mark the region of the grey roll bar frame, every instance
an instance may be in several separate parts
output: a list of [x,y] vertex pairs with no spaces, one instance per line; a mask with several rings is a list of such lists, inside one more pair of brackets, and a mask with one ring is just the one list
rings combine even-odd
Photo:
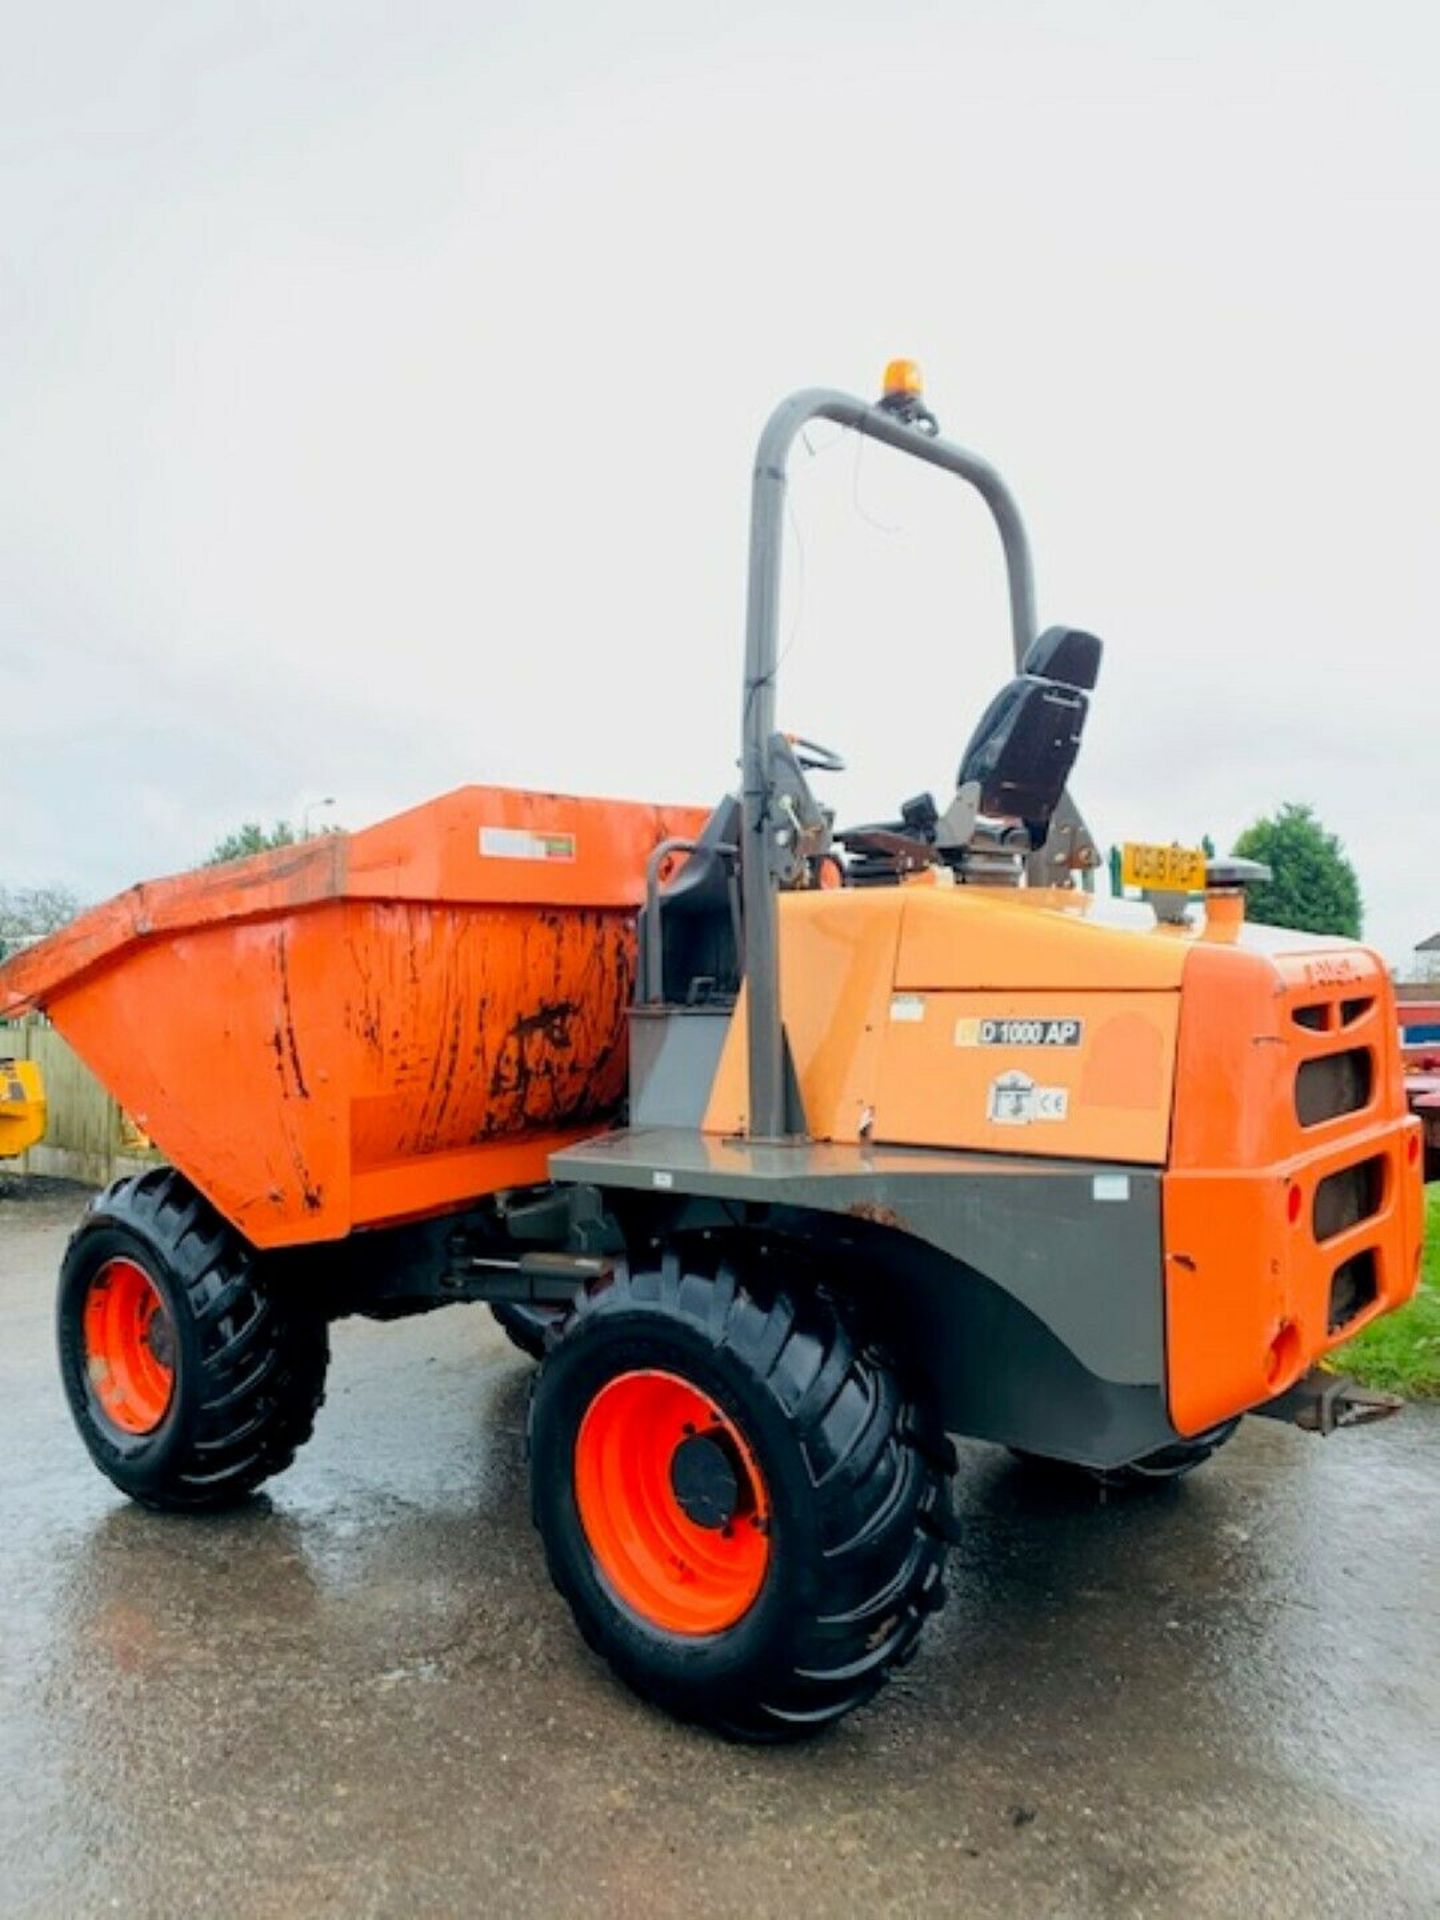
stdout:
[[933,437],[884,408],[832,390],[812,389],[793,394],[774,410],[760,437],[753,471],[742,730],[743,859],[741,863],[749,1089],[748,1138],[773,1141],[802,1138],[787,1128],[783,1035],[779,989],[777,892],[772,837],[779,826],[770,757],[775,725],[781,566],[788,459],[795,439],[810,421],[826,418],[968,481],[986,501],[999,532],[1007,568],[1013,646],[1017,671],[1036,630],[1034,578],[1028,537],[1017,504],[999,473],[981,457],[937,435]]

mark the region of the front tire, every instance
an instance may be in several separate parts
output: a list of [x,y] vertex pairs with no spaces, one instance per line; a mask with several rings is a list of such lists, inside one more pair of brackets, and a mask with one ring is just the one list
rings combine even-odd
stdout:
[[623,1267],[587,1293],[535,1376],[530,1415],[533,1509],[551,1573],[587,1641],[635,1691],[674,1713],[743,1739],[771,1741],[815,1733],[871,1697],[913,1651],[925,1619],[943,1601],[942,1565],[949,1534],[947,1444],[876,1353],[860,1349],[831,1305],[812,1291],[764,1293],[728,1267],[698,1272],[667,1251],[658,1270],[634,1273]]
[[95,1201],[69,1244],[61,1270],[57,1323],[62,1379],[73,1418],[96,1465],[118,1488],[143,1505],[195,1512],[232,1505],[289,1464],[314,1427],[329,1359],[325,1319],[266,1284],[252,1251],[181,1175],[166,1167],[116,1183]]

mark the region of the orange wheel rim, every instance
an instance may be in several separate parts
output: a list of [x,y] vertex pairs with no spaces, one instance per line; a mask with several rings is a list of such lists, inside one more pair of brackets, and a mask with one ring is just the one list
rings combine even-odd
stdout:
[[174,1328],[158,1289],[139,1265],[121,1257],[106,1263],[93,1278],[84,1304],[83,1327],[87,1375],[93,1393],[107,1419],[126,1434],[141,1435],[154,1431],[163,1421],[174,1393]]
[[770,1509],[764,1479],[742,1434],[710,1397],[676,1374],[646,1370],[618,1375],[598,1393],[585,1413],[576,1442],[575,1485],[580,1520],[599,1569],[621,1602],[655,1626],[674,1633],[699,1636],[722,1632],[742,1619],[760,1593],[770,1562]]

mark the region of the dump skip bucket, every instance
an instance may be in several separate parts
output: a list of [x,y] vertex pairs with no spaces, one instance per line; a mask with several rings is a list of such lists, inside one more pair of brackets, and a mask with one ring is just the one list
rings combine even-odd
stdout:
[[544,1180],[548,1153],[609,1121],[625,1093],[625,1028],[646,859],[661,839],[698,833],[702,811],[469,787],[355,834],[340,834],[131,889],[0,969],[0,1015],[39,1006],[159,1149],[258,1247],[337,1239],[353,1229],[446,1210],[487,1191]]

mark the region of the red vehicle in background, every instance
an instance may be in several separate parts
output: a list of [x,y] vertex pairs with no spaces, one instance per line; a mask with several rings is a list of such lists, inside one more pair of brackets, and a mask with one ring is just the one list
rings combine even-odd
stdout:
[[1425,1148],[1424,1178],[1428,1181],[1440,1180],[1440,997],[1425,1000],[1401,998],[1398,1008],[1405,1073],[1405,1083],[1410,1109],[1423,1123]]

